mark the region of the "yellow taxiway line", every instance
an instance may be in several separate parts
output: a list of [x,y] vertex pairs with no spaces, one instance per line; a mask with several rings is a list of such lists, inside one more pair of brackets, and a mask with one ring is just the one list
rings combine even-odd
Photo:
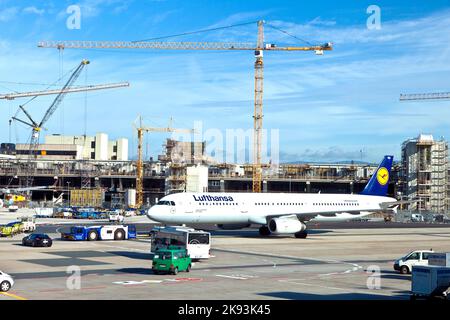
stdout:
[[27,300],[26,298],[19,296],[15,294],[4,292],[0,292],[0,294],[11,297],[18,300]]

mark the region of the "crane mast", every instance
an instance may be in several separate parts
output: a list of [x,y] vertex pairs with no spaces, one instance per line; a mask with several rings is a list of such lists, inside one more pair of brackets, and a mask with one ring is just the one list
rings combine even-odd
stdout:
[[300,47],[294,46],[283,46],[279,47],[274,44],[264,44],[264,21],[260,20],[257,24],[258,29],[256,46],[254,43],[240,42],[180,42],[148,41],[42,41],[38,42],[38,47],[43,48],[55,48],[60,50],[69,48],[80,49],[148,49],[181,50],[254,50],[256,60],[254,65],[255,73],[254,109],[253,118],[254,125],[253,140],[253,163],[252,186],[253,192],[261,192],[262,173],[261,154],[263,119],[263,82],[264,74],[263,51],[314,51],[317,55],[322,55],[324,51],[332,50],[332,43],[327,43],[320,45],[316,45]]
[[255,72],[255,85],[254,108],[254,113],[253,150],[253,154],[252,187],[253,192],[261,192],[262,175],[261,156],[262,133],[263,123],[263,77],[264,67],[263,58],[264,36],[263,22],[259,20],[258,24],[257,47],[255,51],[255,62],[254,66]]
[[172,128],[171,121],[169,123],[168,127],[146,127],[142,125],[142,119],[143,118],[139,117],[139,127],[136,127],[138,139],[138,158],[136,164],[136,172],[137,170],[136,179],[136,208],[140,208],[143,204],[144,197],[143,188],[144,171],[143,164],[143,149],[142,151],[143,143],[143,134],[146,132],[162,132],[169,133],[173,132],[186,133],[195,133],[195,129],[188,129]]

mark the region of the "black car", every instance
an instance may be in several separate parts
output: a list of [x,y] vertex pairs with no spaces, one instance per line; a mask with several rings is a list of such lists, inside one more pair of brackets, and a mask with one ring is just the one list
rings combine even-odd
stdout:
[[46,234],[32,234],[27,236],[22,239],[22,244],[25,246],[30,246],[35,247],[39,246],[44,247],[51,247],[52,245],[52,239]]

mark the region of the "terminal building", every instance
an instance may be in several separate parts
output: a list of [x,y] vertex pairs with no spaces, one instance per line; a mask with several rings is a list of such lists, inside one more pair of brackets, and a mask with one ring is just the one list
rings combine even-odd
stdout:
[[[56,134],[46,136],[43,144],[39,144],[34,152],[36,160],[85,160],[108,161],[128,161],[128,140],[124,138],[113,140],[108,140],[108,135],[104,133],[99,133],[94,136],[64,136]],[[29,144],[2,144],[4,153],[10,153],[16,155],[18,159],[27,159],[31,148]]]
[[47,135],[45,138],[44,146],[53,146],[57,145],[64,146],[76,146],[82,148],[76,149],[80,151],[76,159],[89,160],[109,160],[128,161],[128,140],[124,138],[116,139],[118,140],[108,140],[108,135],[104,133],[98,133],[94,136],[73,136],[51,135]]

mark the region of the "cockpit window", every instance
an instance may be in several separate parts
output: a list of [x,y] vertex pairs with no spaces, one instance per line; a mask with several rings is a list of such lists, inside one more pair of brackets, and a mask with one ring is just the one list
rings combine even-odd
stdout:
[[159,201],[159,202],[155,204],[158,205],[164,205],[171,206],[175,206],[175,202],[173,201],[169,201],[161,200],[163,201]]

